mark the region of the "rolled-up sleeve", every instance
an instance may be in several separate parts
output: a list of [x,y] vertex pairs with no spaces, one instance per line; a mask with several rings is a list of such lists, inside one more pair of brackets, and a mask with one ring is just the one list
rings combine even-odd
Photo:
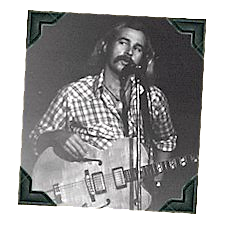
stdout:
[[153,129],[155,136],[153,142],[155,145],[157,149],[167,152],[169,152],[176,148],[177,138],[177,136],[174,128],[173,125],[170,114],[168,101],[163,92],[159,89],[155,87],[149,90],[151,90],[151,112],[153,120]]
[[33,130],[31,132],[29,136],[29,137],[33,144],[35,149],[36,145],[40,135],[46,132],[50,131],[54,131],[60,129],[61,129],[65,126],[66,110],[66,104],[67,106],[65,95],[66,97],[67,93],[66,89],[61,89],[63,90],[58,91],[58,93],[54,99],[52,101],[47,110]]

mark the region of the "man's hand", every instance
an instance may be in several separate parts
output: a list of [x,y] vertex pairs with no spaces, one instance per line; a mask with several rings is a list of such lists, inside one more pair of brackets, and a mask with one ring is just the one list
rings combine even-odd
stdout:
[[[63,130],[59,130],[54,132],[54,140],[55,146],[54,146],[57,150],[55,152],[60,154],[59,150],[60,151],[64,151],[66,153],[68,153],[71,158],[75,160],[80,161],[84,158],[87,153],[87,151],[88,147],[86,143],[82,141],[78,134],[68,132]],[[63,156],[63,152],[60,153],[62,154]]]

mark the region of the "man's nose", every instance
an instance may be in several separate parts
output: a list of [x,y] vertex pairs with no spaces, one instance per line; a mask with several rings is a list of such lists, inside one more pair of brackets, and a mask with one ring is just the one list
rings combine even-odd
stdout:
[[133,55],[133,51],[132,47],[128,47],[126,51],[126,53],[127,55],[132,56]]

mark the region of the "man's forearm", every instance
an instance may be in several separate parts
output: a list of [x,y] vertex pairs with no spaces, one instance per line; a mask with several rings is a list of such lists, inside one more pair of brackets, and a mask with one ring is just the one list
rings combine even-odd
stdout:
[[57,136],[57,131],[53,131],[49,132],[46,132],[40,135],[40,137],[38,139],[36,146],[36,152],[39,154],[45,150],[47,148],[51,146],[54,146]]

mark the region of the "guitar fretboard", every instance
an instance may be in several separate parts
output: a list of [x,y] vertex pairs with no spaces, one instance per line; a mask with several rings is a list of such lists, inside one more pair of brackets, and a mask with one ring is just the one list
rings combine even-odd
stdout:
[[[179,167],[184,167],[188,164],[193,163],[198,163],[198,156],[188,155],[184,156],[171,159],[166,161],[158,162],[148,165],[142,166],[141,169],[141,177],[143,178],[149,176],[155,176],[163,172],[170,170],[174,170]],[[126,182],[130,182],[136,180],[137,180],[137,169],[135,168],[131,168],[133,169],[124,170],[124,175]]]

